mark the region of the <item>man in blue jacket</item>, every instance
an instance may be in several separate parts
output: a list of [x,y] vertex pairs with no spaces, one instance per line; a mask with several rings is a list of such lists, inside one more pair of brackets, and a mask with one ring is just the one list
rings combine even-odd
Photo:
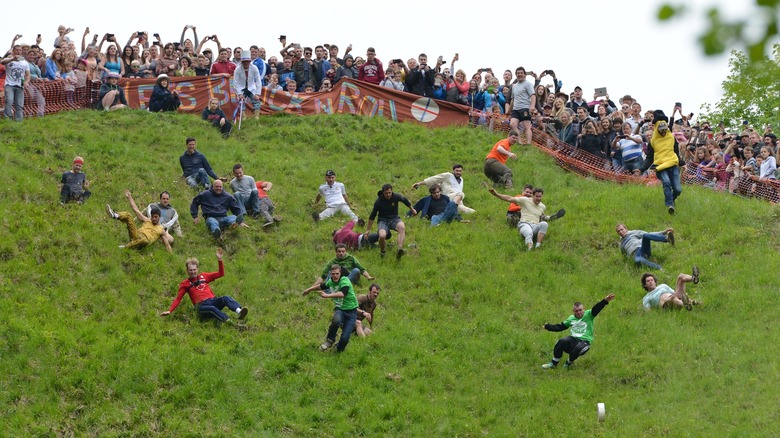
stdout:
[[186,145],[187,149],[180,158],[180,164],[183,173],[182,177],[186,179],[189,186],[194,187],[201,185],[207,190],[209,190],[211,183],[210,177],[216,180],[218,177],[211,167],[207,159],[203,154],[196,150],[196,140],[189,136],[186,140]]
[[190,212],[195,224],[199,223],[198,209],[200,208],[209,232],[217,239],[221,238],[222,234],[222,230],[227,228],[234,229],[239,226],[248,227],[243,221],[243,209],[237,200],[230,194],[224,191],[222,180],[216,179],[210,189],[202,192],[195,197],[192,202],[190,208]]

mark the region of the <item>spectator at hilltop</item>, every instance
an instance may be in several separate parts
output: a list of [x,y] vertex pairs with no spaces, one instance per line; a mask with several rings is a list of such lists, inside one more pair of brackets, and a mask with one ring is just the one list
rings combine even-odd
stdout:
[[375,50],[373,47],[369,47],[366,54],[367,58],[365,63],[359,68],[358,76],[358,80],[364,81],[373,84],[378,85],[385,78],[385,74],[382,63],[376,56]]
[[172,91],[168,90],[170,79],[165,73],[158,76],[158,77],[149,100],[149,110],[152,112],[176,111],[181,104],[178,93],[175,89]]
[[211,69],[210,74],[213,76],[217,75],[227,77],[232,76],[234,71],[236,68],[236,64],[235,64],[229,60],[230,53],[227,48],[221,48],[219,52],[218,60],[211,65]]
[[219,100],[216,98],[210,98],[208,106],[201,114],[202,119],[207,121],[220,130],[224,138],[228,137],[232,129],[232,123],[227,118],[227,117],[221,108],[219,108]]

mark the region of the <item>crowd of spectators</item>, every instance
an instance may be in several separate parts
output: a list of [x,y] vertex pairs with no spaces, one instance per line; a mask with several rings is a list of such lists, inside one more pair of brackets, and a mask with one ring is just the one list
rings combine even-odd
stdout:
[[[30,69],[9,77],[4,88],[6,98],[5,117],[20,119],[16,83],[23,81],[29,97],[35,102],[37,115],[44,115],[44,95],[36,86],[45,81],[64,81],[65,100],[71,101],[83,92],[88,81],[95,81],[100,92],[94,98],[95,108],[116,109],[128,105],[112,78],[158,78],[149,106],[154,111],[176,110],[179,105],[177,92],[168,90],[169,76],[233,76],[237,94],[245,97],[247,102],[256,104],[260,87],[303,93],[332,90],[332,85],[344,77],[418,95],[466,105],[471,109],[471,122],[476,125],[502,123],[507,131],[512,87],[517,82],[511,70],[505,70],[500,79],[491,68],[482,68],[470,75],[456,66],[460,56],[456,53],[448,65],[441,55],[430,64],[426,53],[404,60],[400,58],[389,59],[385,65],[373,47],[367,49],[365,57],[353,56],[351,44],[342,52],[336,44],[304,46],[280,35],[278,56],[257,45],[246,48],[223,46],[217,34],[198,38],[197,26],[185,25],[177,42],[164,42],[159,33],[133,32],[122,47],[115,34],[91,35],[88,26],[82,34],[80,46],[68,36],[75,30],[59,25],[51,53],[46,55],[40,34],[34,44],[16,44],[22,35],[16,35],[0,67],[0,79],[11,66],[26,64]],[[531,109],[532,127],[573,148],[572,156],[595,163],[617,173],[641,175],[648,142],[653,129],[651,110],[643,112],[641,104],[628,94],[613,102],[605,89],[596,89],[591,101],[584,100],[583,89],[577,85],[570,94],[562,91],[562,83],[553,70],[545,70],[538,74],[528,69],[526,77],[534,79],[535,105]],[[769,125],[755,130],[746,123],[740,132],[730,133],[721,125],[714,129],[706,122],[692,124],[693,114],[684,114],[678,102],[669,120],[685,167],[681,173],[683,181],[703,184],[745,195],[755,192],[758,183],[776,179],[777,138]],[[208,119],[219,124],[224,133],[229,132],[225,118],[209,112]]]

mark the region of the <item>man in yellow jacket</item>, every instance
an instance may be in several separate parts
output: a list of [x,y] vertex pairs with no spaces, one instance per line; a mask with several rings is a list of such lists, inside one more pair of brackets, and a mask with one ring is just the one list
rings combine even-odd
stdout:
[[669,129],[667,118],[661,110],[655,110],[654,115],[654,127],[647,151],[647,157],[642,169],[643,172],[652,166],[656,173],[656,177],[662,182],[665,205],[668,209],[669,214],[675,214],[675,200],[682,192],[679,171],[679,145]]

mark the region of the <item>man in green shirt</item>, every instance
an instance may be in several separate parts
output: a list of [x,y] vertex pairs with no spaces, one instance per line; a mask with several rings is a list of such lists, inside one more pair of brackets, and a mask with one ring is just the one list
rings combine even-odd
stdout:
[[544,324],[544,329],[554,332],[558,332],[570,329],[570,336],[562,338],[557,342],[554,348],[552,362],[541,365],[545,369],[549,369],[556,368],[564,352],[568,353],[569,357],[563,367],[568,368],[580,356],[586,354],[589,349],[594,336],[593,325],[593,320],[615,296],[614,294],[609,294],[601,301],[595,305],[592,309],[585,311],[581,302],[574,302],[573,313],[566,320],[558,324]]
[[325,264],[320,276],[317,278],[312,286],[317,286],[326,281],[332,265],[339,265],[344,271],[344,275],[349,279],[352,284],[358,284],[361,274],[369,280],[374,280],[374,278],[353,255],[347,253],[347,248],[345,244],[340,243],[335,245],[335,251],[336,257]]
[[349,342],[351,335],[356,323],[358,303],[352,284],[347,277],[341,276],[341,266],[334,264],[330,267],[330,278],[323,282],[312,286],[303,291],[304,296],[310,292],[320,288],[320,297],[334,299],[335,309],[329,328],[325,342],[320,347],[321,350],[326,351],[334,344],[337,331],[340,325],[342,329],[341,336],[337,345],[337,352],[343,352]]

